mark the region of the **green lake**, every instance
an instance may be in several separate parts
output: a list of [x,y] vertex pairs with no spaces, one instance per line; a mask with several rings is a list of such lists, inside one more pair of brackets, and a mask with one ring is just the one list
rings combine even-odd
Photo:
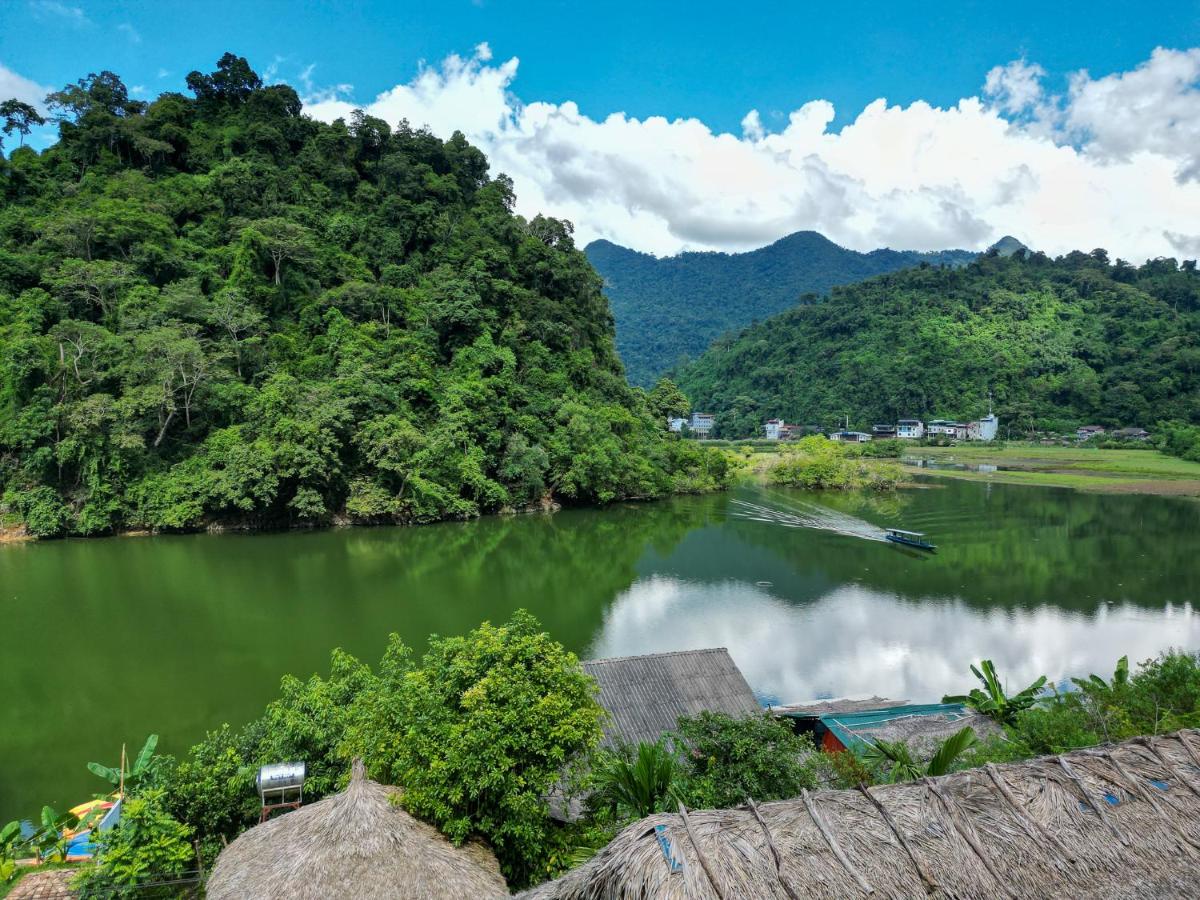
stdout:
[[[122,742],[138,746],[151,730],[162,735],[161,750],[179,754],[211,727],[252,719],[276,693],[281,675],[322,672],[335,645],[375,662],[393,630],[420,648],[430,633],[457,633],[525,606],[558,638],[585,658],[725,645],[763,700],[875,694],[924,702],[970,686],[969,663],[990,656],[1013,687],[1039,676],[1109,672],[1119,655],[1141,660],[1168,646],[1200,647],[1200,623],[1193,606],[1200,584],[1196,555],[1200,502],[946,480],[884,497],[820,494],[747,487],[721,495],[430,526],[255,535],[203,535],[79,540],[0,546],[0,617],[4,632],[0,687],[0,819],[34,815],[44,802],[63,808],[88,798],[102,784],[84,768],[89,759],[115,764]],[[935,556],[882,542],[880,524],[926,531],[940,546]]]

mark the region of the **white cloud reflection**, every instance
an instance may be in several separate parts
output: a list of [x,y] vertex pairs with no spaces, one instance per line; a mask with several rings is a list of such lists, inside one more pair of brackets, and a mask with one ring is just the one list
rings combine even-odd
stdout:
[[1056,681],[1071,675],[1110,672],[1117,658],[1128,653],[1132,662],[1151,657],[1168,646],[1200,645],[1200,619],[1190,605],[1169,605],[1158,611],[1130,605],[1101,606],[1094,616],[1046,606],[1031,610],[977,609],[957,600],[913,602],[859,585],[842,585],[810,603],[791,603],[772,594],[769,588],[733,581],[704,583],[656,574],[639,580],[615,600],[590,651],[595,657],[726,646],[754,690],[762,696],[788,702],[827,697],[880,695],[926,703],[972,686],[969,664],[990,657],[1011,688],[1023,687],[1044,673]]

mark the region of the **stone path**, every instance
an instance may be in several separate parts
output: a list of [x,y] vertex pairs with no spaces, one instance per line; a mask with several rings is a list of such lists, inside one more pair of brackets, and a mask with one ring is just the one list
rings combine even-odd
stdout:
[[69,886],[70,881],[78,872],[74,869],[53,869],[24,875],[4,900],[67,900],[76,896]]

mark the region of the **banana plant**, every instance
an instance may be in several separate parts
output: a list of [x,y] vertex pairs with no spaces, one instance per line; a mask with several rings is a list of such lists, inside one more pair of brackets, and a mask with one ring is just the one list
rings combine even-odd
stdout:
[[21,826],[20,821],[11,821],[0,830],[0,885],[4,885],[15,876],[17,869],[15,858],[17,847],[22,843]]
[[635,758],[627,758],[615,753],[604,753],[594,775],[597,790],[592,802],[600,806],[607,806],[614,815],[621,809],[639,818],[664,809],[667,802],[677,800],[678,761],[663,742],[639,743]]
[[[143,781],[153,774],[153,757],[159,738],[158,734],[150,734],[132,765],[125,771],[123,782],[126,790],[136,793]],[[115,788],[122,786],[122,773],[120,767],[114,768],[90,761],[86,767],[94,774],[107,781]]]
[[32,841],[39,858],[44,861],[65,862],[69,840],[65,835],[65,831],[78,825],[79,818],[70,812],[59,814],[51,806],[43,806],[40,817],[41,827],[35,832]]
[[891,742],[877,738],[865,755],[869,761],[890,765],[889,781],[893,782],[917,780],[924,777],[934,777],[947,774],[956,759],[964,752],[979,741],[971,726],[967,726],[942,742],[929,762],[922,763],[914,758],[908,745],[902,741]]
[[1092,673],[1087,679],[1077,678],[1071,678],[1072,682],[1084,693],[1093,693],[1105,696],[1115,695],[1129,685],[1129,665],[1128,656],[1123,656],[1118,660],[1111,683],[1098,675]]
[[972,664],[971,669],[983,686],[983,690],[974,687],[967,695],[948,695],[943,697],[942,703],[960,703],[1004,725],[1014,725],[1018,713],[1031,707],[1038,702],[1038,695],[1047,682],[1046,676],[1041,676],[1030,686],[1012,696],[1007,695],[991,660],[983,660],[979,669]]

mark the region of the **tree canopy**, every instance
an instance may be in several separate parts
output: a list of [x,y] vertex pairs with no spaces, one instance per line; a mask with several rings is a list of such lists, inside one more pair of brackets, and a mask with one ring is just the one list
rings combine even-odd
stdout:
[[[628,388],[614,348],[612,319],[597,276],[573,243],[570,224],[539,216],[528,221],[514,214],[512,181],[489,176],[487,159],[458,133],[444,141],[403,121],[393,126],[360,112],[327,125],[303,115],[296,91],[283,84],[265,85],[244,58],[225,53],[214,72],[187,76],[191,96],[167,92],[151,102],[135,100],[115,73],[90,74],[47,97],[60,139],[44,152],[18,147],[0,167],[0,514],[21,519],[37,535],[106,533],[123,528],[261,527],[322,522],[418,522],[548,502],[594,503],[716,485],[721,469],[709,455],[670,437],[639,391]],[[33,119],[6,103],[4,113],[19,132]]]
[[715,412],[721,436],[756,436],[767,418],[832,425],[846,415],[861,426],[908,416],[976,419],[987,412],[990,392],[998,415],[1017,431],[1073,429],[1080,424],[1147,427],[1161,421],[1200,422],[1200,279],[1194,261],[1153,260],[1137,268],[1097,250],[1089,254],[1078,252],[1053,260],[1041,254],[987,255],[962,268],[921,266],[833,290],[827,299],[800,306],[717,341],[705,354],[676,373],[676,379],[695,407]]

